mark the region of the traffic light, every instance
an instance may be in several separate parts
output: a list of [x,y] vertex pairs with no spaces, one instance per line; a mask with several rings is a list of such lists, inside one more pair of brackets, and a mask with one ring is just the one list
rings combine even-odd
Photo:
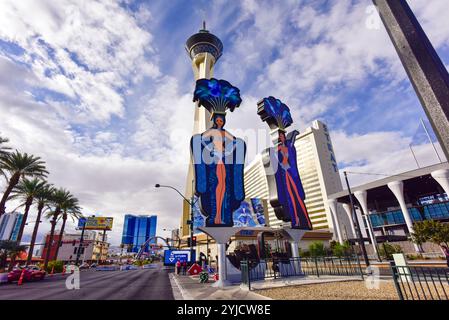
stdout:
[[197,242],[197,237],[195,236],[192,237],[190,238],[191,237],[187,238],[187,245],[188,247],[192,247],[196,246]]

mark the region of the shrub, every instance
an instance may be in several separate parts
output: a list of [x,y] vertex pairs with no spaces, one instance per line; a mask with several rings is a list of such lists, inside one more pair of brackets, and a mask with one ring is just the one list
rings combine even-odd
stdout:
[[310,257],[310,252],[307,250],[302,250],[300,247],[299,250],[299,257]]
[[350,255],[351,248],[349,243],[347,242],[341,244],[337,242],[331,246],[332,252],[333,255],[339,257],[347,256]]
[[314,242],[310,244],[309,249],[310,255],[313,257],[318,257],[323,256],[327,253],[326,252],[323,242]]
[[393,254],[396,254],[403,253],[403,252],[402,248],[398,245],[393,245],[389,243],[384,243],[380,246],[379,251],[379,253],[383,259],[389,260],[393,260]]
[[57,260],[59,261],[52,260],[54,261],[49,261],[46,271],[48,272],[46,273],[51,273],[51,272],[54,266],[54,273],[62,273],[64,265],[62,261]]

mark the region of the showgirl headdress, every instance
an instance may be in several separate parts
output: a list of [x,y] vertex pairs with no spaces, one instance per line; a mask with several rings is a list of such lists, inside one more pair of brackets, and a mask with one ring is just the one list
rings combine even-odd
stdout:
[[240,95],[240,91],[238,88],[234,87],[227,81],[223,80],[218,80],[213,78],[211,79],[197,79],[193,102],[199,101],[199,106],[203,106],[211,113],[212,117],[216,114],[226,115],[226,110],[229,109],[232,113],[235,108],[239,107],[242,101]]
[[275,129],[277,128],[285,132],[288,127],[293,123],[289,107],[280,101],[280,100],[270,96],[271,97],[265,98],[258,103],[258,114],[263,122],[267,122],[271,129]]

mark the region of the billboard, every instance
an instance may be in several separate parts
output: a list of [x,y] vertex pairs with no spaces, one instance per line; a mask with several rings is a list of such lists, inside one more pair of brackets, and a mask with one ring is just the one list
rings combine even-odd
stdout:
[[[268,220],[267,201],[259,198],[253,198],[249,199],[242,200],[240,207],[233,212],[233,225],[236,227],[262,227],[266,226]],[[204,227],[206,218],[202,213],[198,202],[196,202],[193,210],[194,222],[194,234],[202,233],[197,229],[200,227]],[[196,201],[196,195],[194,201]]]
[[195,261],[195,251],[193,251],[193,259],[191,259],[190,254],[190,250],[165,250],[164,253],[164,265],[167,266],[175,265],[178,260],[179,259],[181,263],[184,262],[190,263]]
[[79,223],[78,226],[79,228],[83,228],[83,223],[85,220],[85,230],[107,230],[107,231],[112,229],[113,222],[113,218],[111,217],[88,217],[83,219],[79,219]]

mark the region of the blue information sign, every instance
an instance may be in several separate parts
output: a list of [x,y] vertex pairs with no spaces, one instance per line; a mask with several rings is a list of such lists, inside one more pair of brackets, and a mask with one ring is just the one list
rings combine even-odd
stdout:
[[78,227],[81,227],[82,228],[86,222],[88,220],[85,218],[80,218],[78,223]]
[[195,261],[195,250],[193,253],[193,259],[191,259],[190,254],[190,250],[165,250],[164,253],[164,265],[166,266],[175,265],[178,260],[179,259],[181,263],[184,262],[190,263]]

